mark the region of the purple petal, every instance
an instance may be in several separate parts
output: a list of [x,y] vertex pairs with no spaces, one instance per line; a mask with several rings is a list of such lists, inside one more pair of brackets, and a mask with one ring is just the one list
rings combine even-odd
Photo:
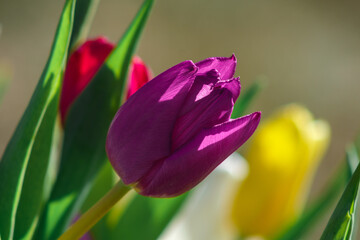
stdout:
[[169,157],[164,160],[157,163],[146,176],[143,177],[136,187],[139,193],[146,196],[161,197],[170,197],[179,195],[189,190],[201,181],[225,159],[245,142],[253,133],[258,125],[261,116],[261,112],[256,112],[238,119],[233,120],[202,131],[189,142]]
[[200,131],[206,128],[210,128],[218,124],[225,122],[229,120],[233,109],[234,104],[240,93],[240,83],[238,78],[230,80],[221,81],[216,84],[210,94],[202,99],[191,104],[192,110],[187,112],[184,114],[179,116],[178,120],[176,121],[172,137],[172,149],[173,151],[177,149],[187,142]]
[[171,154],[171,136],[174,125],[182,105],[192,84],[196,76],[197,68],[192,61],[185,61],[173,67],[151,80],[130,97],[120,109],[115,116],[108,132],[106,147],[107,153],[111,163],[125,184],[130,184],[135,182],[147,172],[148,172],[155,162],[168,156]]
[[[213,88],[218,81],[231,79],[235,71],[236,65],[236,59],[234,54],[230,58],[222,57],[214,57],[206,59],[195,64],[199,67],[196,78],[188,94],[187,100],[185,102],[182,108],[180,115],[182,115],[191,110],[193,107],[194,102],[198,101],[210,94]],[[227,76],[229,78],[223,78]]]
[[199,74],[205,73],[213,69],[216,69],[220,74],[220,78],[224,80],[233,78],[236,69],[236,65],[237,61],[235,55],[233,54],[232,56],[228,58],[224,57],[214,57],[208,58],[197,63],[196,62],[196,66],[199,67],[198,75]]
[[190,89],[185,101],[179,114],[180,116],[185,114],[190,111],[194,108],[194,103],[195,103],[208,96],[209,95],[216,84],[220,79],[219,74],[217,70],[213,69],[206,73],[201,74],[197,74],[197,75],[191,88]]

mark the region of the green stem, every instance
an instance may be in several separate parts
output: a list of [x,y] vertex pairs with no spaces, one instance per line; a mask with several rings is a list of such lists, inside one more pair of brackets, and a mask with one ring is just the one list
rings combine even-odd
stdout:
[[107,194],[94,205],[85,213],[72,225],[69,228],[66,232],[62,234],[58,240],[76,240],[80,238],[87,232],[121,199],[131,188],[127,186],[120,180]]

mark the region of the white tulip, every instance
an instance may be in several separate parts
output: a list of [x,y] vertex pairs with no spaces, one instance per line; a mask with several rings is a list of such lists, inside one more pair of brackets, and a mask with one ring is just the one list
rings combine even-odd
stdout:
[[161,240],[219,240],[233,239],[236,237],[236,233],[231,223],[230,212],[234,195],[241,181],[246,177],[248,170],[248,166],[245,160],[239,154],[235,152],[218,167],[201,183],[192,191],[184,205],[177,215],[159,238]]

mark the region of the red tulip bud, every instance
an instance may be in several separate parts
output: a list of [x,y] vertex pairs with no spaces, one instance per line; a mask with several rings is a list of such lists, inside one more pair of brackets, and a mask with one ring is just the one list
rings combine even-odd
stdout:
[[[93,78],[104,62],[113,49],[114,48],[114,44],[110,42],[104,37],[100,37],[93,40],[89,40],[84,43],[70,55],[65,71],[60,101],[60,113],[62,122],[64,125],[69,108],[75,100],[85,88]],[[130,68],[128,83],[129,81],[129,87],[127,97],[131,96],[135,92],[142,86],[151,79],[151,72],[139,57],[135,56],[132,61]]]

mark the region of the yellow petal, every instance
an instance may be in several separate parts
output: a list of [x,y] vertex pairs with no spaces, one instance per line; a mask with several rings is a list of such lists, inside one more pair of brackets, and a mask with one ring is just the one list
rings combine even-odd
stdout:
[[325,150],[328,144],[330,136],[330,129],[327,123],[323,121],[313,119],[312,115],[305,107],[295,104],[291,104],[283,108],[262,124],[253,137],[248,152],[245,156],[249,163],[249,174],[247,178],[238,190],[234,204],[232,217],[242,235],[255,235],[270,236],[278,231],[282,226],[296,217],[302,209],[305,202],[314,173]]

